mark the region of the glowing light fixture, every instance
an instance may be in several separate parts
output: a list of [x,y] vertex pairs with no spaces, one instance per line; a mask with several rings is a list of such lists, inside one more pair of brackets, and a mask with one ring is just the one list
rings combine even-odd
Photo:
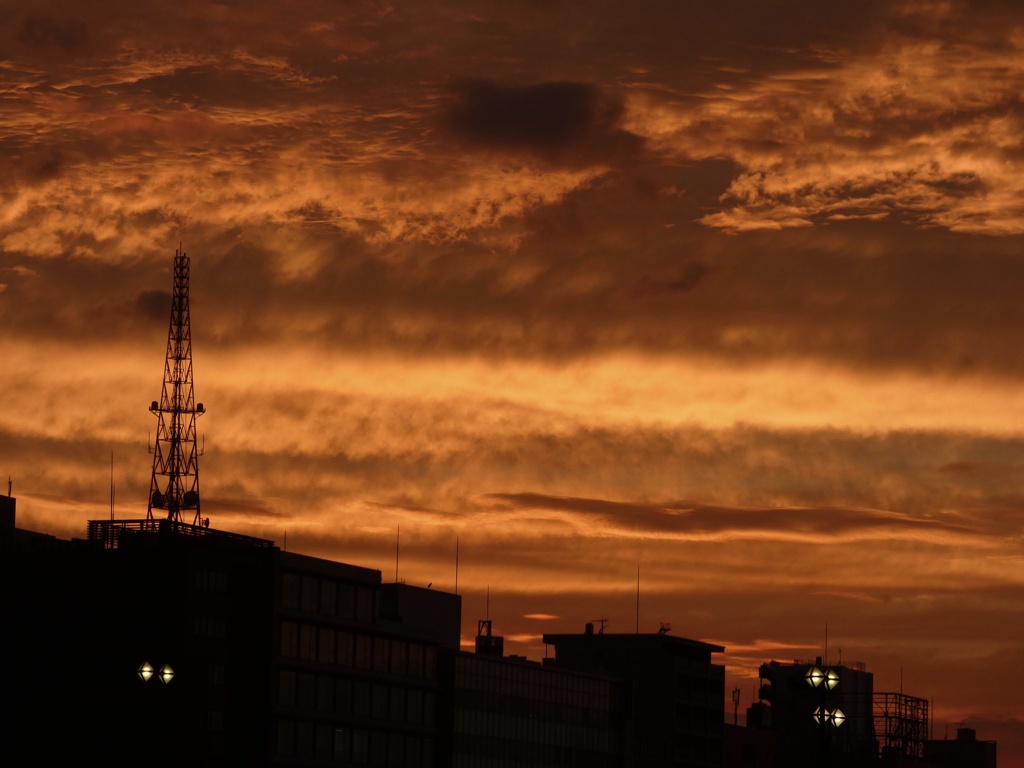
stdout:
[[846,716],[841,709],[837,708],[833,710],[826,709],[825,707],[820,706],[813,712],[812,716],[816,723],[820,725],[830,724],[836,727],[840,727],[846,720]]
[[825,674],[821,669],[816,666],[813,666],[806,672],[805,679],[811,687],[818,687],[825,678]]
[[839,683],[839,675],[834,670],[830,669],[825,672],[824,685],[829,690],[833,690]]
[[165,664],[160,668],[159,678],[162,682],[166,684],[170,682],[174,677],[174,670],[169,664]]
[[137,671],[138,676],[143,682],[147,682],[154,674],[154,669],[148,662],[144,661]]

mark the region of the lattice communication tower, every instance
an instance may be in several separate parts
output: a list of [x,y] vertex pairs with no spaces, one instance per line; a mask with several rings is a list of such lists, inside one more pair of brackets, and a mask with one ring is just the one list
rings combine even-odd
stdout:
[[158,418],[156,438],[152,451],[154,457],[147,519],[153,519],[153,509],[166,510],[168,520],[183,523],[182,511],[194,510],[193,526],[201,524],[198,462],[199,451],[196,440],[196,418],[205,412],[203,404],[194,402],[192,359],[189,309],[189,258],[180,247],[175,253],[172,303],[161,401],[153,401],[150,409]]

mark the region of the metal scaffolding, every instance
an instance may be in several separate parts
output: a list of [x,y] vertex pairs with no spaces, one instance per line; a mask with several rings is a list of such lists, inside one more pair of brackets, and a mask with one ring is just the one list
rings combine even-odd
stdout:
[[899,693],[873,693],[873,712],[876,736],[879,740],[883,756],[893,756],[922,759],[924,755],[924,744],[928,737],[929,706],[927,700]]

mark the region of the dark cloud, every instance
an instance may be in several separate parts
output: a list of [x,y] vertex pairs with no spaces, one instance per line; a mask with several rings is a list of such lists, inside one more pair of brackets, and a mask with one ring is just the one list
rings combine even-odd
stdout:
[[551,160],[579,163],[620,161],[623,156],[636,152],[642,145],[642,139],[620,127],[623,110],[622,104],[593,86],[577,82],[551,82],[522,86],[470,79],[457,85],[455,103],[448,116],[449,124],[468,145],[479,148],[532,153]]
[[23,18],[18,37],[21,42],[35,46],[43,46],[54,45],[64,50],[69,51],[79,48],[83,45],[86,39],[86,28],[84,22],[71,19],[60,21],[44,15],[31,14]]
[[699,261],[691,261],[684,265],[679,276],[674,279],[664,280],[656,280],[646,276],[637,281],[635,290],[638,296],[649,297],[687,293],[695,289],[717,270]]
[[828,538],[852,534],[876,534],[880,531],[913,536],[927,530],[955,534],[966,534],[972,531],[965,526],[912,518],[906,515],[869,510],[833,508],[819,509],[768,508],[752,509],[717,507],[695,507],[674,502],[663,505],[640,505],[597,499],[552,497],[539,494],[521,493],[517,494],[493,494],[492,498],[515,507],[568,511],[586,516],[600,517],[618,527],[649,532],[668,532],[698,534],[729,534],[737,537],[746,534],[785,536],[795,534]]
[[172,297],[170,292],[161,290],[150,290],[139,293],[136,299],[136,306],[139,312],[146,317],[155,320],[165,320],[169,315]]

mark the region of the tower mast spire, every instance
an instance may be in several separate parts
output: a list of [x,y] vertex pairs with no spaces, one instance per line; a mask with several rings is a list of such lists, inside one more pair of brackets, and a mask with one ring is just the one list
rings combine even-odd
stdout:
[[184,522],[182,515],[183,510],[195,510],[193,525],[201,524],[198,461],[201,451],[197,449],[195,421],[205,410],[203,404],[194,402],[189,303],[189,276],[190,260],[180,247],[175,253],[172,303],[161,400],[152,402],[150,409],[158,418],[155,444],[152,450],[154,457],[147,519],[154,519],[153,509],[166,510],[167,519],[176,522]]

